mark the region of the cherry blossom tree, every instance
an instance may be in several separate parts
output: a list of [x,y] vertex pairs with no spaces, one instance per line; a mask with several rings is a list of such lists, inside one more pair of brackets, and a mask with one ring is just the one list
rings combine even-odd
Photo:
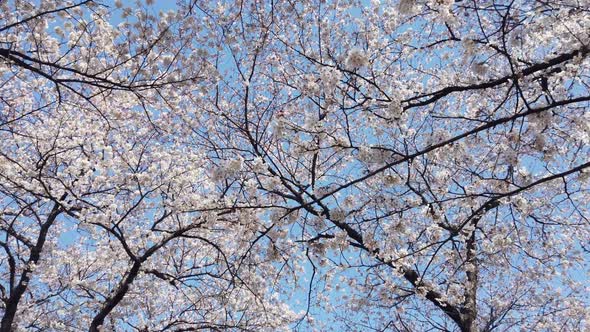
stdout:
[[588,2],[574,1],[375,1],[242,2],[238,5],[189,3],[186,11],[206,13],[224,34],[220,44],[220,81],[207,106],[212,116],[207,126],[194,126],[196,132],[215,148],[220,169],[234,169],[233,162],[240,160],[239,175],[223,174],[229,188],[255,204],[273,205],[270,221],[277,234],[267,235],[273,250],[306,252],[304,257],[279,256],[276,262],[295,262],[303,257],[308,280],[306,309],[296,326],[314,325],[320,329],[398,331],[583,330],[588,327],[588,248],[589,100],[588,71],[590,47]]
[[589,277],[590,93],[590,4],[586,1],[307,0],[303,1],[217,1],[180,0],[171,11],[157,10],[152,2],[44,1],[34,3],[16,0],[0,3],[0,262],[1,330],[106,331],[287,330],[466,331],[580,331],[590,327]]
[[180,121],[185,103],[182,95],[210,86],[216,71],[203,45],[216,31],[202,31],[194,17],[180,12],[157,12],[140,3],[134,8],[94,1],[69,2],[55,1],[11,1],[0,4],[1,109],[0,126],[0,221],[2,253],[0,259],[1,331],[26,330],[78,331],[141,330],[257,329],[284,326],[289,322],[289,309],[269,293],[271,281],[262,278],[273,269],[254,249],[257,234],[246,230],[260,226],[249,211],[236,210],[211,179],[206,151],[184,138],[186,130]]

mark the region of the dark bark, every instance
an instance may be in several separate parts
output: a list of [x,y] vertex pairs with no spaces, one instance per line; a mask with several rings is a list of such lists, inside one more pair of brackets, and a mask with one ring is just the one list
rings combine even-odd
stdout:
[[58,216],[62,212],[58,204],[55,204],[47,218],[47,220],[42,224],[36,243],[31,249],[29,258],[25,267],[17,284],[14,288],[10,290],[10,295],[5,304],[6,304],[4,315],[0,323],[0,332],[9,332],[14,328],[12,327],[19,303],[28,286],[32,276],[32,272],[31,265],[37,264],[41,256],[42,251],[47,238],[48,231],[55,221]]
[[100,310],[93,319],[89,328],[89,332],[98,332],[100,327],[104,322],[105,319],[108,315],[120,302],[124,297],[128,291],[131,285],[137,276],[140,270],[141,265],[141,261],[135,261],[131,268],[124,279],[120,283],[115,292],[111,297],[109,297]]

